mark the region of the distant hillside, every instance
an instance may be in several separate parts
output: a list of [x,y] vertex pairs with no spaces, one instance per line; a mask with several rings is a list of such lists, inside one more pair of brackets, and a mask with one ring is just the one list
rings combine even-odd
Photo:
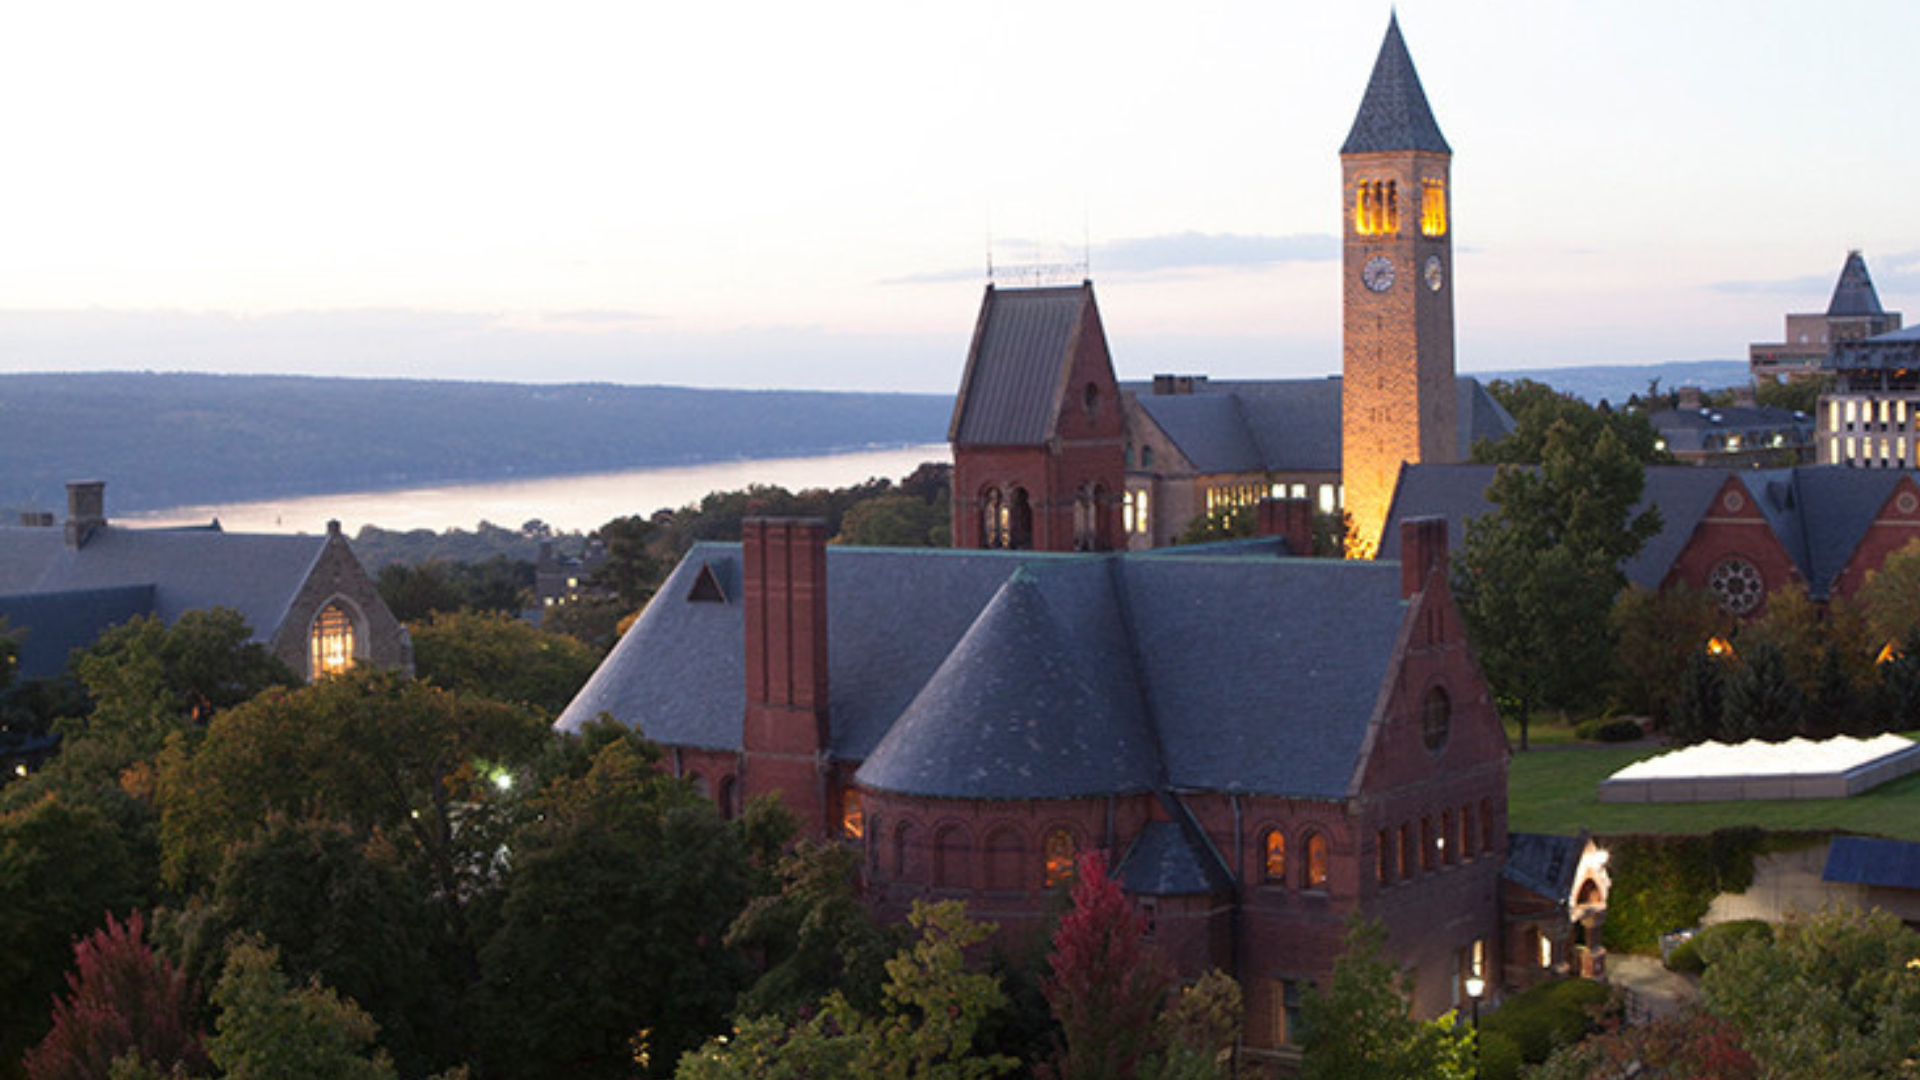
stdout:
[[1633,365],[1600,365],[1476,372],[1468,372],[1483,381],[1526,378],[1541,382],[1593,404],[1603,400],[1618,404],[1633,394],[1645,395],[1650,381],[1658,377],[1662,391],[1689,385],[1712,389],[1725,388],[1750,381],[1749,365],[1744,361],[1707,360]]
[[716,390],[588,384],[559,385],[184,374],[0,374],[0,506],[64,510],[64,483],[89,477],[109,482],[109,513],[205,502],[568,474],[735,459],[806,455],[846,449],[943,441],[952,401],[948,395]]

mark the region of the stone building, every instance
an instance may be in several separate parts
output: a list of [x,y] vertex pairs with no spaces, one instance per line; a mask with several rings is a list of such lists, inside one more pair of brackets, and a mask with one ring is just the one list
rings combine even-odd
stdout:
[[1753,343],[1749,348],[1750,368],[1754,382],[1818,377],[1832,349],[1844,343],[1860,341],[1902,329],[1901,313],[1884,311],[1860,251],[1849,251],[1826,312],[1785,315],[1785,341],[1774,343]]
[[411,670],[411,646],[405,630],[390,612],[334,521],[323,537],[227,533],[217,526],[179,529],[136,529],[111,524],[106,516],[103,482],[69,483],[67,521],[56,527],[50,515],[35,515],[32,524],[0,527],[0,615],[13,630],[23,630],[19,675],[23,678],[50,677],[64,669],[70,650],[90,644],[102,631],[136,616],[153,616],[170,623],[186,611],[226,607],[241,613],[257,639],[292,670],[308,680],[359,663]]
[[1800,411],[1757,405],[1751,385],[1734,388],[1734,401],[1732,405],[1705,406],[1699,387],[1680,387],[1678,407],[1650,413],[1648,419],[1658,438],[1660,446],[1682,463],[1697,465],[1781,466],[1812,462],[1814,455],[1816,421]]

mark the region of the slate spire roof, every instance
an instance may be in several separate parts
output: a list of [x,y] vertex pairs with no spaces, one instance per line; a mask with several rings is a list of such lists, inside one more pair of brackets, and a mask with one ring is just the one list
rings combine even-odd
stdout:
[[1861,253],[1856,250],[1849,252],[1831,299],[1827,313],[1829,317],[1883,316],[1883,309]]
[[1357,117],[1340,153],[1349,154],[1401,151],[1423,151],[1446,154],[1452,153],[1436,123],[1397,24],[1397,16],[1392,16]]

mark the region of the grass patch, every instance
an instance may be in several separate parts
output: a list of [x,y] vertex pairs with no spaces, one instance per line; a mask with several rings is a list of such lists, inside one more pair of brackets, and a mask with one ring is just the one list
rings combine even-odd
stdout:
[[1920,842],[1920,772],[1848,799],[1652,804],[1601,804],[1596,797],[1598,782],[1629,763],[1660,753],[1661,748],[1605,746],[1514,753],[1509,770],[1509,825],[1514,831],[1571,834],[1584,830],[1598,834],[1701,834],[1728,827],[1749,826],[1776,831],[1817,832],[1834,831]]

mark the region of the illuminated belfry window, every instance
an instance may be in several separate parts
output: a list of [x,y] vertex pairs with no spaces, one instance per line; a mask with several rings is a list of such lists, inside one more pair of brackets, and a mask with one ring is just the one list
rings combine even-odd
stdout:
[[345,672],[352,664],[354,657],[354,629],[352,619],[339,603],[331,603],[319,613],[313,623],[310,640],[310,673],[313,678]]
[[1357,183],[1355,203],[1355,231],[1361,235],[1393,235],[1399,232],[1397,189],[1397,180],[1362,180]]
[[1447,232],[1447,217],[1446,194],[1444,181],[1436,179],[1424,179],[1422,183],[1422,205],[1421,228],[1422,234],[1429,237],[1444,237]]

